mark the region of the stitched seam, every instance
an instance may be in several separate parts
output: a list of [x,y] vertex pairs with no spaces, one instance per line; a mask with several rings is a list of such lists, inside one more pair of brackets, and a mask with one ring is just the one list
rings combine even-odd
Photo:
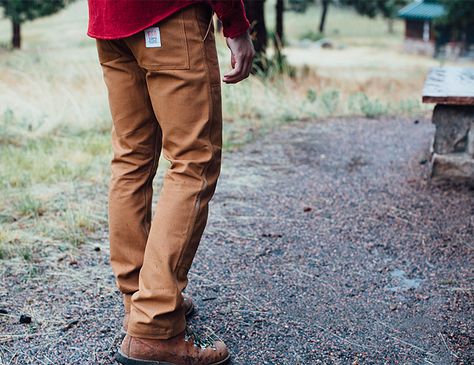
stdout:
[[[149,209],[151,210],[151,204],[150,207],[148,206],[147,191],[149,184],[152,184],[152,175],[156,165],[157,168],[158,161],[157,154],[158,156],[157,147],[157,140],[159,135],[155,129],[156,136],[155,141],[153,145],[153,157],[151,166],[148,172],[148,176],[145,185],[144,189],[145,207],[146,218],[148,218],[148,214],[150,214],[150,227],[151,225],[151,211],[149,213]],[[146,226],[143,226],[146,235],[148,236],[149,232],[147,231]]]
[[[209,144],[211,152],[211,160],[209,161],[201,172],[202,182],[201,189],[196,198],[194,203],[195,211],[189,230],[186,237],[185,246],[182,251],[175,267],[174,271],[181,267],[185,252],[189,245],[193,232],[194,232],[198,215],[201,210],[200,200],[204,190],[208,186],[206,174],[209,166],[215,158],[214,149],[212,145],[211,138],[211,129],[213,121],[213,113],[214,106],[212,100],[211,80],[209,67],[206,56],[204,47],[204,43],[201,44],[202,59],[205,64],[208,81],[208,98],[210,101],[211,106],[210,107],[209,116],[211,121],[209,124],[208,130]],[[196,8],[193,8],[194,16],[196,23],[198,22],[197,17]]]
[[[156,143],[158,136],[157,129],[155,129],[156,136],[155,140],[153,144],[153,156],[150,167],[148,170],[148,175],[143,188],[143,192],[145,203],[145,213],[147,218],[149,208],[147,198],[147,188],[150,183],[153,169],[157,163],[157,143]],[[136,129],[119,137],[125,137],[129,136],[135,132],[141,130],[149,125],[146,124]],[[148,232],[145,225],[141,225],[146,236],[148,236]],[[146,87],[146,80],[141,78],[142,75],[140,75],[140,79],[145,83],[145,89]],[[139,74],[143,72],[140,70],[135,70]],[[153,114],[154,115],[153,107],[151,107]],[[148,90],[147,88],[148,96],[149,94]],[[137,65],[139,66],[137,61]],[[158,128],[158,126],[155,127]]]
[[180,15],[181,16],[181,20],[183,27],[182,26],[185,43],[186,50],[187,64],[187,69],[190,69],[191,65],[190,60],[189,48],[189,44],[187,35],[186,30],[186,25],[184,17],[184,11],[182,11]]

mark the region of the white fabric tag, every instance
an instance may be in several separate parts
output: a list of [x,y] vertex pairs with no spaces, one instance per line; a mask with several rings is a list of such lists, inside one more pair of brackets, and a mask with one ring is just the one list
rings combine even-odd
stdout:
[[150,28],[144,30],[145,36],[146,48],[157,48],[161,47],[161,39],[159,27],[150,27]]

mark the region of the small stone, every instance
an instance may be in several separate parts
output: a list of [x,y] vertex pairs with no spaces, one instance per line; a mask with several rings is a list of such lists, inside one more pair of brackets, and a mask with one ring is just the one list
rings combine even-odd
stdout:
[[97,245],[94,249],[94,251],[99,252],[101,251],[101,248],[98,246]]
[[414,123],[415,124],[419,124],[419,120],[415,120]]
[[283,236],[282,234],[276,233],[264,233],[263,232],[262,237],[273,238],[282,238]]
[[69,322],[68,322],[62,330],[65,331],[66,331],[73,327],[79,323],[79,320],[73,320]]
[[391,304],[389,308],[390,308],[391,311],[395,311],[397,309],[397,305],[395,304]]
[[415,296],[417,300],[427,300],[429,299],[429,295],[416,294]]
[[31,316],[30,316],[26,314],[22,314],[21,316],[20,314],[19,322],[22,324],[28,324],[32,322],[32,320]]
[[203,301],[208,301],[215,300],[218,298],[216,297],[206,297],[201,300]]
[[427,163],[428,161],[425,159],[423,159],[419,161],[420,165],[423,165]]
[[305,206],[303,210],[304,212],[308,212],[312,211],[312,208],[308,206],[306,208]]
[[0,308],[0,314],[8,314],[8,310],[4,308]]

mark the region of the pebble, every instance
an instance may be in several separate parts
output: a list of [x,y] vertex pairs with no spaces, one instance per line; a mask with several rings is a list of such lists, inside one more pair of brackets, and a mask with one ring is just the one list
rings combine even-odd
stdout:
[[22,314],[19,319],[19,323],[24,324],[30,324],[32,322],[32,318],[31,316],[26,314]]

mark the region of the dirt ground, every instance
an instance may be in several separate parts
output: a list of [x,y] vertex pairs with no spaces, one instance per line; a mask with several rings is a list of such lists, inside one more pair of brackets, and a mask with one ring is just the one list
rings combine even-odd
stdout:
[[[474,226],[474,191],[466,187],[432,186],[428,180],[427,150],[435,128],[428,120],[390,119],[337,119],[289,125],[235,152],[226,154],[223,172],[211,210],[210,221],[190,275],[189,292],[199,309],[190,322],[193,328],[216,334],[227,342],[233,355],[232,365],[295,364],[474,364],[473,270]],[[103,239],[95,245],[85,245],[74,255],[58,253],[58,259],[45,258],[35,263],[2,262],[0,299],[0,364],[112,364],[118,342],[122,308],[108,264],[107,235],[104,231]],[[21,313],[32,316],[31,324],[18,324]]]

